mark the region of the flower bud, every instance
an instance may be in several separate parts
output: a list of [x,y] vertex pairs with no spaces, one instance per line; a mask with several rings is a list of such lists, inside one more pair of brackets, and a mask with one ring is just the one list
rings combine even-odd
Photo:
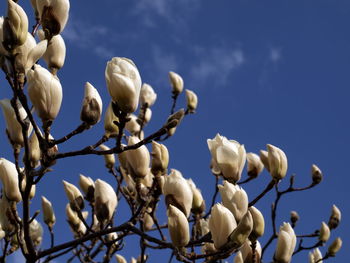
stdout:
[[94,182],[91,177],[87,177],[81,174],[80,175],[79,185],[83,192],[84,192],[85,196],[86,199],[91,202],[92,201],[93,201],[94,196],[94,192],[95,186]]
[[6,197],[6,198],[10,201],[18,202],[22,200],[21,194],[19,190],[18,177],[18,173],[15,164],[9,161],[4,158],[0,158],[0,178],[2,182],[3,186],[3,190]]
[[268,158],[268,152],[264,150],[260,150],[260,156],[259,154],[260,159],[264,166],[267,171],[270,172],[270,170]]
[[268,153],[268,157],[269,167],[271,176],[276,180],[279,180],[285,177],[287,172],[288,163],[287,162],[287,158],[285,154],[281,149],[270,144],[267,145]]
[[152,160],[151,169],[152,173],[156,175],[156,174],[160,173],[161,174],[165,174],[167,170],[169,161],[169,153],[167,148],[165,145],[152,141],[152,154],[151,152]]
[[102,180],[99,179],[95,181],[95,190],[94,194],[95,204],[95,211],[97,218],[101,223],[105,223],[109,222],[112,218],[114,214],[114,212],[117,206],[118,202],[117,196],[115,192],[112,187],[106,182]]
[[331,215],[329,219],[328,225],[330,229],[336,229],[339,224],[341,220],[341,212],[338,208],[337,206],[333,205],[332,208]]
[[41,24],[45,33],[49,39],[53,36],[58,34],[62,32],[68,20],[69,12],[70,5],[69,0],[46,0],[48,1],[36,0],[36,8],[39,14]]
[[[146,177],[149,171],[150,157],[150,156],[149,152],[146,146],[144,145],[143,145],[133,150],[129,150],[126,152],[128,167],[128,171],[132,176],[134,178],[141,178]],[[141,140],[135,136],[130,136],[128,142],[128,146],[133,145],[139,142]]]
[[105,72],[105,76],[108,90],[110,95],[112,99],[124,113],[132,113],[137,109],[138,105],[141,87],[141,79],[140,75],[136,66],[132,60],[125,58],[115,57],[107,63]]
[[154,221],[151,215],[152,211],[152,208],[150,207],[148,207],[146,213],[144,213],[143,220],[144,226],[144,230],[147,231],[151,230],[154,224]]
[[214,166],[221,171],[221,173],[225,179],[232,183],[235,183],[240,180],[242,171],[246,160],[246,152],[244,146],[233,140],[229,140],[225,137],[221,136],[218,133],[215,138],[207,140],[208,146],[212,156]]
[[324,262],[320,259],[322,259],[322,255],[319,249],[320,248],[315,248],[313,251],[309,252],[309,263],[321,263]]
[[35,246],[39,246],[41,244],[42,240],[43,233],[43,229],[40,223],[35,219],[29,224],[29,235],[32,241]]
[[146,108],[144,115],[144,119],[143,120],[145,124],[149,123],[150,119],[151,121],[152,114],[152,110],[150,108]]
[[169,73],[169,77],[172,88],[172,93],[175,95],[173,96],[178,96],[183,90],[184,83],[182,77],[178,74],[174,72],[170,71]]
[[6,50],[10,51],[19,46],[23,45],[26,41],[28,29],[28,18],[25,12],[22,7],[12,0],[8,0],[8,7],[7,16],[4,20],[3,25],[3,41],[2,43]]
[[[262,251],[259,241],[256,242],[255,253],[255,258],[253,262],[253,256],[251,244],[252,246],[252,244],[248,239],[239,250],[242,258],[242,263],[247,263],[260,262],[260,259]],[[234,262],[236,263],[236,261]]]
[[319,240],[322,242],[327,242],[330,237],[330,230],[328,226],[325,222],[322,222],[321,227],[319,231]]
[[[105,165],[108,169],[112,169],[115,165],[115,158],[114,154],[105,154],[104,156],[103,154],[105,161]],[[102,151],[107,151],[111,149],[107,146],[103,144],[102,143],[99,147]]]
[[219,249],[225,245],[228,241],[228,239],[233,230],[237,227],[237,224],[235,219],[233,215],[227,208],[222,205],[218,203],[213,206],[211,210],[211,214],[209,220],[209,227],[212,237],[213,242],[216,249]]
[[[51,72],[54,72],[58,70],[63,67],[65,60],[66,52],[66,48],[64,40],[60,34],[53,36],[48,43],[47,49],[43,56],[43,58],[45,61],[48,67],[50,68]],[[38,35],[41,40],[45,40],[45,34],[43,30],[39,30]]]
[[75,232],[79,227],[79,225],[81,221],[78,216],[77,213],[78,212],[73,211],[70,204],[67,204],[66,207],[66,213],[67,219],[70,225]]
[[238,251],[235,256],[234,259],[234,263],[244,263],[244,261],[241,251]]
[[86,82],[85,87],[85,93],[83,101],[82,110],[81,109],[80,119],[84,122],[90,125],[93,125],[99,122],[101,117],[102,111],[102,100],[97,90],[88,82]]
[[179,209],[188,217],[189,217],[192,205],[193,197],[191,189],[187,182],[179,171],[172,169],[170,175],[165,177],[165,180],[163,188],[163,194],[165,195],[165,199],[167,206],[172,205],[176,206]]
[[118,263],[127,263],[126,259],[122,256],[118,254],[115,255],[117,262]]
[[277,245],[274,256],[275,261],[283,263],[289,263],[290,261],[296,245],[296,236],[293,229],[292,228],[289,223],[285,223],[280,227],[280,231],[278,235]]
[[[6,123],[6,130],[12,144],[22,146],[24,145],[24,141],[22,133],[22,128],[20,124],[17,120],[15,112],[13,108],[9,99],[4,99],[0,100],[0,105],[3,111],[3,113]],[[17,102],[18,112],[19,110],[19,115],[23,122],[27,117],[27,114],[25,110],[19,102]],[[28,133],[28,137],[31,132],[32,130],[32,125],[30,124],[29,123]]]
[[342,241],[339,237],[337,238],[333,241],[333,242],[328,248],[328,252],[329,256],[334,257],[337,252],[339,251],[342,246]]
[[[33,199],[35,195],[36,191],[36,185],[34,185],[36,184],[32,185],[30,190],[28,198],[29,198],[29,200]],[[21,188],[24,193],[26,186],[27,178],[28,177],[24,176],[22,181],[21,184]],[[24,168],[20,168],[21,172],[25,169]]]
[[187,105],[187,109],[189,113],[195,113],[195,111],[197,107],[198,103],[198,99],[196,94],[193,91],[186,89],[186,95]]
[[295,211],[291,211],[290,214],[290,220],[292,224],[292,227],[294,227],[296,223],[299,219],[299,216],[297,212]]
[[233,244],[233,246],[238,248],[239,247],[246,242],[253,229],[253,219],[251,214],[249,210],[243,217],[231,234],[230,233],[229,240],[230,244]]
[[133,114],[131,114],[128,116],[129,120],[128,123],[127,121],[125,127],[128,132],[133,135],[139,134],[141,127],[137,120],[139,118]]
[[262,171],[264,167],[264,165],[257,154],[253,153],[248,153],[246,154],[247,162],[247,172],[249,177],[256,178]]
[[191,189],[193,197],[192,206],[192,207],[191,211],[195,214],[202,214],[205,210],[205,202],[202,196],[201,191],[197,188],[192,179],[188,179],[187,181]]
[[108,106],[106,111],[105,113],[104,124],[105,134],[108,138],[111,137],[116,137],[119,133],[119,129],[117,125],[113,122],[119,122],[119,120],[117,116],[115,116],[115,115],[112,108],[112,101]]
[[157,98],[157,94],[154,91],[152,87],[148,84],[144,83],[141,88],[140,97],[140,103],[143,105],[147,105],[147,107],[151,107],[155,102]]
[[248,209],[248,197],[244,189],[237,185],[232,184],[227,181],[223,181],[223,185],[218,185],[219,191],[222,198],[222,202],[225,207],[229,209],[234,216],[237,222],[239,222],[246,213]]
[[322,171],[319,168],[319,167],[314,164],[313,163],[311,170],[311,172],[313,184],[318,184],[322,181],[323,177]]
[[16,223],[12,215],[11,208],[10,200],[7,199],[5,195],[2,195],[1,199],[0,200],[0,224],[2,229],[7,233],[12,233],[14,230],[15,232]]
[[51,121],[55,119],[60,109],[62,100],[62,87],[58,78],[52,74],[44,68],[36,64],[34,66],[34,70],[29,70],[27,75],[28,83],[28,93],[31,100],[39,116],[43,122],[47,121]]
[[249,209],[253,219],[253,228],[251,234],[249,238],[250,240],[254,241],[262,236],[263,236],[265,228],[265,223],[263,215],[258,209],[253,206],[252,205]]
[[169,205],[167,212],[168,220],[168,227],[170,235],[172,242],[175,247],[183,247],[187,245],[190,239],[189,229],[189,225],[186,216],[179,209],[172,205]]
[[29,155],[28,157],[31,164],[31,167],[36,168],[39,164],[41,157],[41,152],[38,138],[37,137],[35,131],[31,136],[29,140]]
[[25,61],[22,63],[25,69],[26,74],[34,65],[44,54],[47,48],[47,40],[42,40],[37,44],[29,51]]
[[48,228],[52,228],[56,221],[56,219],[51,202],[48,200],[43,196],[41,198],[42,202],[43,218],[44,222],[50,227]]
[[64,189],[68,199],[70,202],[71,208],[75,211],[79,210],[84,208],[84,202],[83,197],[81,193],[78,188],[74,185],[64,180],[63,179]]

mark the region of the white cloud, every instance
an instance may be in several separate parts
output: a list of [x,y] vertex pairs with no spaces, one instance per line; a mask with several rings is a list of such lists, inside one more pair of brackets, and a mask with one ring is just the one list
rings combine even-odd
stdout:
[[271,47],[268,54],[263,63],[263,67],[262,68],[261,73],[258,79],[258,82],[261,87],[266,88],[266,86],[268,86],[271,77],[273,73],[277,72],[279,64],[283,58],[282,53],[282,49],[278,47]]
[[269,58],[271,62],[275,63],[279,62],[282,58],[282,53],[280,48],[272,48],[271,47],[270,52]]

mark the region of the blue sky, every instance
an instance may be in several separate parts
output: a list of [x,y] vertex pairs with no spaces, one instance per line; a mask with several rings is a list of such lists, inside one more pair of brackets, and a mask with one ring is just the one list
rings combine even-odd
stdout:
[[[67,47],[66,65],[58,74],[62,83],[64,96],[61,111],[53,127],[53,136],[58,138],[78,126],[84,83],[88,80],[99,90],[106,108],[109,98],[104,79],[105,64],[114,56],[129,57],[135,61],[143,81],[152,85],[158,95],[158,101],[153,107],[153,119],[145,130],[148,134],[157,129],[165,120],[170,110],[171,96],[168,80],[168,71],[175,71],[182,75],[186,87],[198,93],[199,103],[197,114],[186,117],[174,136],[166,142],[171,158],[170,168],[179,169],[185,177],[193,179],[210,203],[214,179],[209,170],[210,155],[205,141],[218,133],[244,144],[248,152],[257,152],[270,143],[282,148],[287,155],[289,163],[289,174],[296,173],[296,184],[302,186],[310,183],[310,170],[313,163],[317,164],[325,174],[322,184],[306,193],[292,194],[282,200],[282,208],[278,215],[278,225],[289,218],[289,210],[298,210],[301,219],[296,229],[297,233],[312,232],[320,226],[321,221],[327,221],[334,202],[343,212],[343,220],[339,228],[332,233],[331,240],[340,235],[345,245],[333,262],[346,262],[346,251],[349,247],[349,229],[346,225],[350,214],[348,199],[348,154],[350,127],[349,121],[350,51],[350,39],[348,28],[350,21],[350,2],[343,0],[295,1],[277,0],[264,1],[242,0],[201,1],[197,0],[99,0],[71,1],[70,19],[63,34]],[[103,159],[92,156],[59,161],[53,172],[45,177],[33,203],[33,211],[39,207],[40,196],[44,195],[53,202],[58,218],[56,239],[59,244],[71,237],[71,232],[62,230],[67,228],[64,212],[66,201],[61,180],[78,183],[78,173],[113,182],[103,166]],[[61,151],[77,149],[97,141],[104,131],[101,123],[79,137],[60,147]],[[271,179],[265,171],[255,182],[245,187],[250,198],[254,198]],[[256,206],[268,216],[273,194],[269,195]],[[0,142],[3,157],[11,159],[11,148],[5,139]],[[117,211],[116,224],[127,218],[125,205],[121,204]],[[1,75],[0,98],[10,96],[9,88]],[[131,241],[127,241],[125,256],[137,256],[139,252],[130,248]],[[306,262],[306,254],[296,258],[293,262]],[[159,217],[165,222],[165,210],[158,210]],[[178,105],[186,105],[183,93]],[[5,15],[6,5],[1,4],[0,12]],[[1,116],[0,130],[5,130],[4,121]],[[32,10],[25,2],[26,10]],[[149,262],[158,262],[154,257]]]

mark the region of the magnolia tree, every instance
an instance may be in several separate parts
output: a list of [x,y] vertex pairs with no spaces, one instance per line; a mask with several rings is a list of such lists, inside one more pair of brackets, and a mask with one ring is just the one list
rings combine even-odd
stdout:
[[[66,49],[61,33],[67,23],[69,10],[69,0],[31,0],[36,20],[30,34],[27,14],[16,1],[8,0],[7,14],[0,20],[0,50],[1,66],[13,95],[11,99],[2,99],[0,103],[6,123],[6,133],[13,150],[13,156],[0,159],[0,177],[2,184],[0,204],[0,215],[2,251],[1,262],[13,253],[22,253],[27,262],[49,262],[55,258],[70,254],[69,259],[83,262],[108,261],[127,262],[123,256],[124,241],[131,236],[138,236],[139,240],[132,262],[156,261],[154,256],[158,249],[168,250],[170,259],[186,262],[219,262],[234,254],[234,263],[263,262],[289,263],[298,252],[307,251],[310,263],[322,262],[335,255],[343,243],[339,237],[328,243],[332,230],[338,226],[342,214],[334,204],[328,222],[320,222],[320,228],[310,233],[296,233],[294,229],[300,216],[292,210],[289,221],[279,226],[275,220],[280,199],[289,193],[308,190],[318,185],[322,180],[322,172],[316,165],[312,165],[310,185],[295,187],[293,175],[287,179],[287,157],[282,149],[270,144],[258,154],[247,153],[243,145],[218,134],[207,142],[211,157],[211,171],[216,179],[211,203],[207,204],[192,179],[185,179],[177,169],[168,170],[169,154],[164,141],[174,134],[182,119],[196,110],[198,98],[194,92],[186,89],[187,107],[176,111],[177,98],[182,94],[184,83],[180,75],[170,71],[169,77],[172,88],[172,103],[169,116],[164,125],[150,135],[144,134],[143,129],[151,119],[151,108],[158,96],[151,86],[142,82],[137,67],[130,58],[112,57],[105,69],[106,85],[111,99],[106,111],[102,115],[102,100],[97,90],[87,81],[80,115],[81,123],[76,129],[59,139],[53,139],[51,126],[59,112],[62,100],[62,88],[57,73],[64,65]],[[54,242],[54,232],[57,212],[53,203],[44,196],[41,197],[42,211],[32,211],[31,204],[38,201],[35,192],[44,177],[63,159],[83,155],[104,155],[106,168],[115,181],[112,185],[101,179],[94,179],[81,175],[79,179],[79,187],[67,181],[62,182],[67,197],[66,214],[67,226],[73,234],[71,240],[58,244]],[[104,118],[104,136],[83,148],[64,152],[59,151],[59,146],[92,127]],[[248,196],[244,189],[245,184],[254,182],[264,168],[272,177],[256,196]],[[269,214],[263,215],[255,206],[272,189],[276,196]],[[116,225],[116,208],[123,199],[130,209],[129,219]],[[165,212],[156,210],[161,198],[165,201],[167,224],[158,224],[157,215]],[[265,225],[273,228],[264,245],[259,242],[265,231]],[[43,230],[46,226],[51,235],[50,242],[43,242]],[[248,179],[241,180],[242,170],[247,163]],[[280,180],[289,180],[289,186],[281,190],[279,185]],[[268,258],[264,253],[269,246],[274,247],[274,253]],[[328,249],[323,255],[318,248],[327,244]],[[308,239],[309,246],[303,246],[303,239]],[[46,67],[40,65],[42,58]]]

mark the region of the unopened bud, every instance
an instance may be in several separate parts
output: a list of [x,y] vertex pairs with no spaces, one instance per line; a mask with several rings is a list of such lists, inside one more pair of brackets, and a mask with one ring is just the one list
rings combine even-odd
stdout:
[[342,241],[339,237],[337,238],[336,238],[330,246],[329,245],[328,252],[329,256],[334,257],[337,252],[339,251],[342,246]]
[[299,219],[299,216],[297,212],[295,211],[291,211],[290,214],[290,220],[292,224],[292,227],[294,227],[296,223]]
[[168,167],[169,159],[169,155],[168,150],[165,145],[152,141],[152,150],[151,157],[152,155],[151,169],[152,173],[156,175],[158,173],[162,174],[166,173],[166,171]]
[[196,108],[197,108],[198,103],[198,99],[196,94],[193,91],[186,89],[187,108],[188,112],[191,113],[195,113]]
[[263,163],[257,154],[253,153],[248,153],[246,154],[247,162],[247,172],[249,177],[256,178],[262,171],[264,167],[264,165]]
[[178,96],[183,90],[184,83],[182,77],[178,74],[174,72],[170,71],[169,73],[169,77],[172,88],[172,93],[176,96]]
[[[103,154],[105,161],[105,165],[108,169],[112,169],[114,167],[115,163],[115,158],[114,154],[105,154],[104,156]],[[103,144],[102,143],[99,147],[102,151],[107,151],[111,149],[107,146]]]
[[172,242],[175,247],[183,247],[188,244],[189,240],[190,240],[189,229],[189,225],[186,217],[184,213],[174,206],[170,205],[169,206],[167,211],[168,219],[168,226],[170,235]]
[[168,136],[172,136],[175,132],[177,127],[181,122],[185,114],[185,113],[184,109],[180,109],[180,110],[176,112],[170,116],[169,117],[166,122],[165,126],[168,130]]
[[328,226],[325,222],[322,222],[322,223],[319,233],[319,240],[323,242],[327,242],[329,240],[330,236],[330,230]]
[[319,167],[314,164],[313,163],[311,170],[311,172],[313,184],[318,184],[322,181],[323,177],[322,171],[319,168]]
[[80,117],[81,120],[86,123],[90,125],[93,125],[100,121],[100,119],[102,111],[102,100],[97,90],[88,82],[86,82],[85,87],[85,93],[82,106]]
[[43,218],[44,222],[51,228],[52,228],[56,221],[55,215],[53,209],[51,202],[43,196],[42,197],[42,202]]
[[83,197],[81,193],[78,188],[74,185],[68,182],[63,180],[64,188],[65,191],[69,201],[70,201],[71,208],[75,211],[79,210],[84,208],[84,202]]
[[94,191],[95,185],[93,180],[92,179],[92,178],[84,176],[85,175],[80,174],[80,178],[79,183],[80,188],[82,189],[85,195],[85,197],[89,202],[93,201],[94,195]]
[[341,212],[338,208],[337,206],[333,205],[332,208],[331,215],[329,219],[328,225],[330,229],[336,229],[339,224],[341,220]]
[[260,156],[259,154],[260,159],[262,162],[265,168],[269,173],[270,171],[270,170],[268,158],[268,152],[264,150],[260,150]]
[[110,103],[107,108],[106,112],[105,113],[104,123],[105,135],[108,137],[116,137],[119,133],[119,129],[115,122],[119,122],[119,120],[117,116],[116,117],[113,111],[112,104],[113,103]]
[[253,219],[253,228],[251,233],[249,237],[249,239],[253,241],[257,239],[262,236],[263,236],[265,228],[265,223],[263,215],[258,209],[253,206],[252,205],[249,209]]

